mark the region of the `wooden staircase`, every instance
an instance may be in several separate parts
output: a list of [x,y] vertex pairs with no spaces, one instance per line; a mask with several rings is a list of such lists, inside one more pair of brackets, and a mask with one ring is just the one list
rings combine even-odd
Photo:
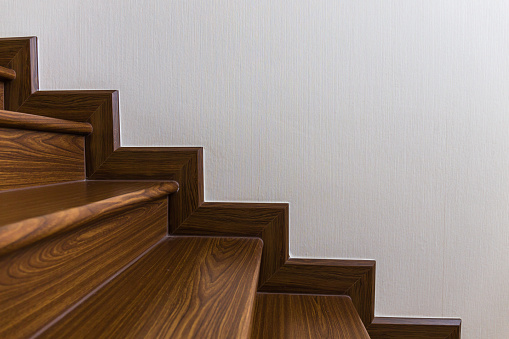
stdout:
[[288,204],[270,203],[204,203],[202,148],[157,147],[123,148],[119,143],[118,95],[117,91],[38,91],[36,38],[0,38],[0,338],[365,338],[460,338],[460,319],[374,318],[375,262],[370,260],[323,260],[288,258]]

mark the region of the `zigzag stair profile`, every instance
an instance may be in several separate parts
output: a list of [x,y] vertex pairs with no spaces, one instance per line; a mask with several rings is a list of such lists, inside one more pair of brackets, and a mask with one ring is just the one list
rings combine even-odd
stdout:
[[204,202],[202,147],[176,147],[125,148],[119,145],[118,93],[114,91],[38,91],[36,38],[0,38],[0,337],[17,338],[37,337],[54,338],[337,338],[460,338],[460,319],[374,318],[375,262],[371,260],[291,259],[288,253],[289,205],[279,203],[252,203]]

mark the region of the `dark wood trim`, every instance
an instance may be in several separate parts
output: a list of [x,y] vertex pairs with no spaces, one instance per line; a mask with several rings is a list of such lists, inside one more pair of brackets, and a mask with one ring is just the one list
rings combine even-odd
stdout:
[[376,317],[373,321],[367,328],[369,334],[372,339],[405,339],[409,338],[418,339],[459,339],[461,334],[461,319],[425,318],[407,318],[385,317]]
[[260,271],[259,286],[263,285],[266,281],[284,265],[288,258],[288,231],[289,205],[285,203],[237,203],[215,202],[205,202],[176,229],[171,230],[172,234],[177,235],[229,236],[257,237],[263,240],[264,244]]
[[22,38],[4,38],[0,39],[0,65],[13,70],[16,72],[16,79],[10,81],[5,84],[5,88],[4,107],[8,110],[13,111],[17,111],[20,106],[39,88],[38,78],[37,47],[37,41],[36,37],[26,37]]
[[11,128],[26,130],[44,131],[70,134],[85,135],[92,133],[92,127],[89,123],[77,122],[66,120],[50,118],[45,116],[34,115],[8,111],[0,110],[0,127]]
[[94,132],[86,137],[85,153],[87,178],[95,180],[173,180],[178,181],[180,185],[179,192],[171,195],[169,202],[170,213],[170,229],[175,229],[204,202],[202,147],[120,147],[120,132],[118,112],[118,91],[40,91],[35,93],[20,107],[19,112],[47,116],[55,118],[91,123]]
[[179,184],[179,191],[169,197],[169,230],[175,230],[202,204],[204,199],[203,184],[203,170],[202,147],[182,147],[122,147],[113,152],[95,173],[88,179],[101,180],[115,179],[126,180],[176,180]]
[[86,172],[88,177],[92,176],[93,174],[120,145],[120,133],[118,111],[118,91],[86,91],[76,90],[74,91],[39,91],[30,96],[17,110],[19,112],[43,116],[80,122],[86,122],[91,124],[94,132],[87,137],[85,142]]
[[350,296],[364,324],[369,324],[374,316],[375,276],[375,262],[368,260],[336,260],[290,259],[288,253],[289,204],[263,203],[245,203],[205,202],[186,220],[178,228],[170,231],[176,235],[233,236],[256,237],[261,238],[264,242],[262,261],[260,272],[259,287],[259,292],[321,294],[336,295],[346,295]]
[[291,258],[269,279],[259,289],[260,292],[278,293],[292,293],[338,295],[349,295],[361,319],[365,325],[370,324],[374,316],[375,278],[375,261],[367,260],[343,260],[321,259],[301,259]]
[[16,72],[13,70],[12,69],[1,66],[0,67],[0,80],[14,80],[16,77]]

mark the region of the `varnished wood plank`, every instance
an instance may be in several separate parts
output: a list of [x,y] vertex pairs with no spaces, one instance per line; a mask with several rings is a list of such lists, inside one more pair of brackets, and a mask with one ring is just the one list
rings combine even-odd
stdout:
[[259,288],[261,292],[284,293],[320,294],[341,295],[349,295],[361,319],[365,325],[370,324],[374,316],[375,282],[375,261],[367,260],[344,260],[322,259],[300,259],[290,258],[282,267]]
[[259,239],[241,238],[170,237],[145,256],[101,290],[85,301],[61,320],[42,334],[42,338],[66,337],[83,338],[248,338],[250,332],[262,243]]
[[285,203],[237,203],[215,202],[205,202],[188,217],[172,234],[179,235],[196,235],[257,237],[262,239],[264,243],[259,279],[260,286],[281,267],[288,260],[288,232],[289,206]]
[[176,191],[178,187],[176,182],[88,182],[81,182],[0,193],[0,226],[0,251],[0,255],[13,251],[45,238],[80,227],[94,221],[126,210],[141,203],[161,198]]
[[92,223],[84,225],[72,232],[65,232],[43,240],[23,249],[0,257],[0,338],[27,338],[89,293],[163,237],[167,231],[167,199],[164,198],[135,206],[123,213],[109,216]]
[[404,318],[382,317],[375,317],[373,321],[368,327],[368,332],[372,339],[459,339],[461,331],[461,319],[444,319],[422,318]]
[[68,181],[81,180],[85,178],[84,163],[84,137],[76,135],[0,128],[0,190],[2,190],[55,183]]
[[258,293],[256,297],[256,304],[253,325],[252,339],[306,339],[323,338],[346,339],[369,339],[368,334],[349,297],[345,296],[325,296],[309,295],[275,294]]
[[42,131],[83,135],[89,135],[92,131],[92,126],[88,123],[70,121],[68,120],[56,119],[43,116],[0,110],[0,127],[7,128],[14,128],[22,130],[31,130]]
[[16,79],[8,82],[5,86],[5,108],[12,111],[16,111],[39,87],[38,80],[37,47],[37,41],[35,37],[29,37],[27,38],[4,38],[0,39],[0,65],[12,69],[16,72]]
[[13,70],[12,69],[1,66],[0,67],[0,80],[14,80],[16,77],[16,72]]

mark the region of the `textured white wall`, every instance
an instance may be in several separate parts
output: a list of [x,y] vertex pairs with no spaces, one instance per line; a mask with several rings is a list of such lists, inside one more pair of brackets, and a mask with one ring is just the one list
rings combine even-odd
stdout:
[[294,257],[366,258],[377,259],[376,315],[462,317],[464,338],[502,338],[509,333],[509,161],[509,2],[500,0],[465,1],[457,0],[326,0],[320,1],[235,0],[137,1],[115,0],[59,1],[1,0],[0,36],[39,36],[41,89],[120,89],[122,145],[201,145],[205,147],[206,200],[265,201],[289,201],[291,205],[291,252]]

